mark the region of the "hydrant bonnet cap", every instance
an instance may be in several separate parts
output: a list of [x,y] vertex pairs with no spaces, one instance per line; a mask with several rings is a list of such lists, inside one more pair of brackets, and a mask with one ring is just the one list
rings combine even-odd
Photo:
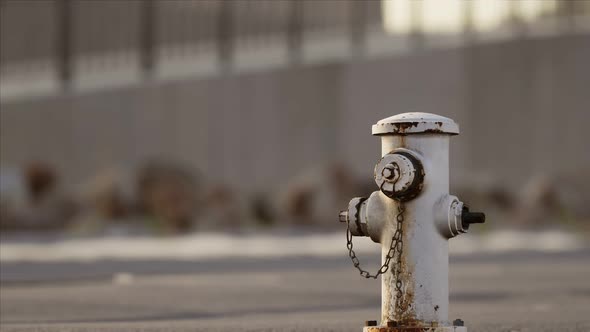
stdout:
[[435,114],[418,112],[409,112],[395,115],[381,120],[372,126],[372,134],[375,135],[400,134],[398,135],[425,133],[444,134],[454,135],[459,134],[459,127],[452,119],[441,116]]

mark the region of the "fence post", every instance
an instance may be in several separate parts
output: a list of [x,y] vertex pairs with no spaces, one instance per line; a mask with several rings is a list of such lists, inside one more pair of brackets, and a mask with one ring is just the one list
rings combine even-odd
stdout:
[[218,57],[220,69],[224,73],[228,72],[232,69],[234,57],[234,16],[233,18],[234,10],[234,1],[219,1],[219,8],[217,20],[218,48]]
[[368,7],[369,3],[366,1],[351,1],[349,6],[350,14],[350,43],[352,55],[354,57],[361,57],[364,55],[366,48],[366,37],[367,21]]
[[66,91],[70,89],[73,75],[73,67],[74,69],[72,58],[73,53],[71,33],[73,27],[72,16],[72,7],[73,3],[69,0],[61,0],[55,2],[56,9],[57,39],[57,46],[56,51],[57,59],[57,73],[59,82],[62,90]]
[[154,0],[141,0],[140,31],[140,46],[139,50],[140,64],[140,69],[144,78],[148,79],[153,77],[155,69],[155,31],[156,33],[155,26],[155,8],[156,4]]
[[414,49],[419,49],[423,47],[425,43],[424,29],[423,10],[424,12],[422,1],[412,1],[411,4],[410,11],[412,24],[411,31],[409,35],[409,42],[410,46]]
[[303,57],[303,25],[304,5],[303,1],[295,0],[291,0],[289,3],[289,14],[287,26],[287,50],[289,63],[294,64],[300,64]]

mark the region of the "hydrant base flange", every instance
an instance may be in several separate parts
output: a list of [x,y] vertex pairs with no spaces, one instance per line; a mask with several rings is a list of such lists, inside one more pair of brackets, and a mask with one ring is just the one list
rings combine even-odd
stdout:
[[424,332],[467,332],[467,328],[463,326],[437,327],[422,327],[418,326],[410,327],[397,327],[375,326],[366,326],[363,328],[363,332]]

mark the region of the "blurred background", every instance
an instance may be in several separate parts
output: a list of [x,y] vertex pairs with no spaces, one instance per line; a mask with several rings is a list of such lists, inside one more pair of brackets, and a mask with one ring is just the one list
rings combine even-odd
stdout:
[[202,230],[240,230],[273,226],[339,228],[336,215],[352,197],[376,191],[371,174],[380,152],[380,141],[370,135],[370,126],[381,118],[408,111],[430,112],[453,118],[461,127],[461,135],[452,139],[451,168],[452,192],[489,215],[489,227],[580,227],[587,231],[590,212],[589,96],[590,76],[590,2],[541,0],[458,0],[322,1],[119,0],[82,1],[1,0],[1,235],[16,232],[56,232],[73,236],[118,233],[178,234]]
[[[383,118],[403,112],[427,112],[448,116],[460,124],[461,134],[451,139],[451,191],[477,211],[485,211],[488,223],[451,242],[453,257],[477,253],[536,252],[547,255],[588,249],[590,225],[590,0],[0,0],[0,238],[1,278],[4,288],[2,320],[11,323],[59,317],[52,309],[35,310],[31,304],[50,293],[22,297],[20,282],[107,277],[116,285],[132,283],[134,273],[155,273],[258,270],[263,266],[282,272],[287,263],[233,260],[226,263],[192,264],[216,259],[304,257],[322,257],[321,262],[295,258],[290,268],[304,269],[324,265],[334,269],[324,276],[336,284],[349,274],[351,286],[358,280],[346,257],[344,230],[336,217],[350,199],[376,190],[372,170],[380,155],[380,139],[371,135],[370,126]],[[499,297],[475,292],[450,295],[466,312],[476,300],[491,301]],[[358,248],[377,267],[379,247],[360,238]],[[568,280],[586,265],[578,261],[552,280]],[[495,277],[487,268],[472,269],[469,264],[464,272]],[[540,265],[522,270],[525,286]],[[540,315],[552,308],[545,302],[531,306]],[[63,303],[63,289],[54,295],[69,313],[76,311]],[[118,297],[97,286],[95,296]],[[379,304],[377,290],[369,308],[374,312]],[[137,310],[154,301],[139,297]],[[248,315],[252,303],[232,313]],[[590,289],[576,290],[588,301]],[[589,254],[567,256],[586,261]],[[219,318],[233,314],[221,310]],[[100,311],[98,304],[86,312]],[[563,303],[576,303],[570,296]],[[180,299],[186,290],[177,289]]]

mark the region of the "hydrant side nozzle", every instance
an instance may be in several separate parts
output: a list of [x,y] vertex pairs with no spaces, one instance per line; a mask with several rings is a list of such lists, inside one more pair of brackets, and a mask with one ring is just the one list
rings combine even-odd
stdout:
[[390,198],[386,196],[380,191],[374,191],[368,198],[362,197],[354,197],[349,203],[347,210],[342,210],[339,214],[339,222],[346,222],[349,230],[352,236],[370,237],[375,243],[381,243],[382,230],[386,221],[388,216],[393,215],[397,212],[397,205],[392,205]]
[[485,221],[485,214],[481,212],[470,212],[469,208],[455,196],[449,195],[445,195],[435,204],[435,222],[440,234],[449,239],[467,232],[471,224],[484,223]]
[[363,216],[366,212],[366,204],[367,198],[363,197],[354,197],[349,203],[348,209],[340,212],[339,216],[340,222],[347,222],[350,233],[354,236],[367,236],[367,229],[366,218]]
[[445,195],[438,200],[434,207],[435,224],[438,229],[439,233],[448,239],[452,238],[460,234],[463,230],[460,221],[460,212],[462,208],[462,204],[457,197],[450,195]]

